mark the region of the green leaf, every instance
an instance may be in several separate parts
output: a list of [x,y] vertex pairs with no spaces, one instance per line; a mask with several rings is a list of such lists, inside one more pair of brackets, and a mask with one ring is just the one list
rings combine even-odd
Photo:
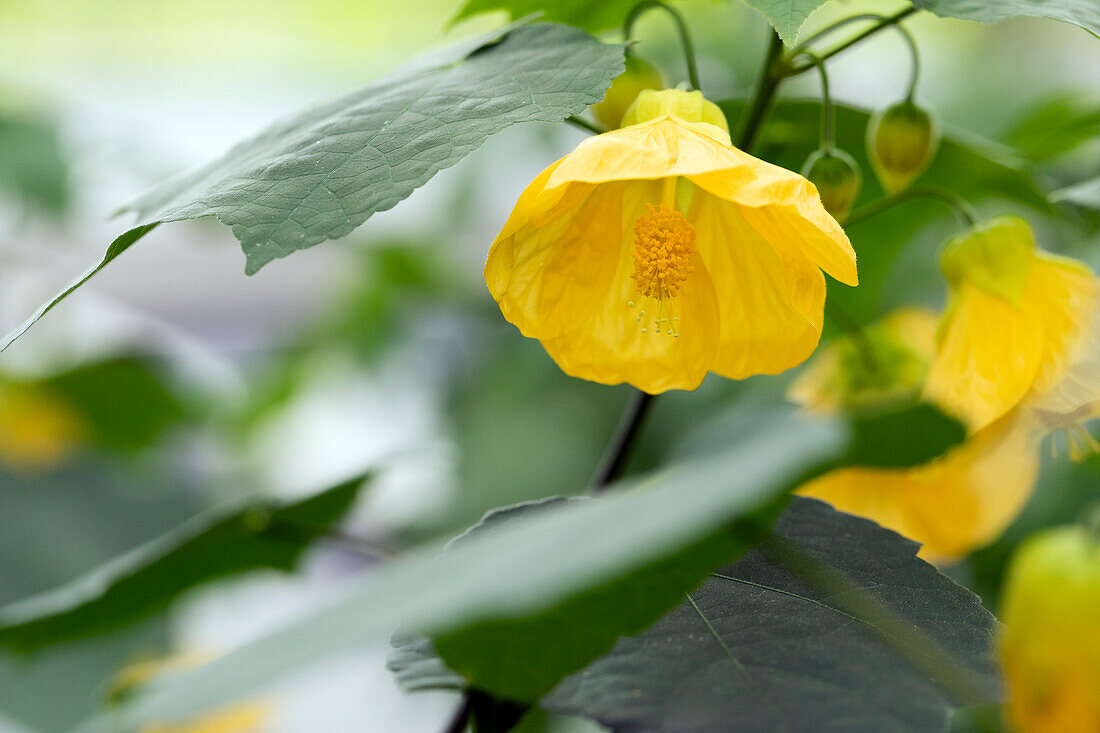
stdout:
[[760,12],[776,30],[780,37],[787,46],[793,46],[796,40],[800,29],[812,13],[828,0],[744,0],[747,4]]
[[226,510],[222,509],[200,516],[155,540],[125,554],[65,586],[0,608],[0,646],[25,653],[66,641],[98,635],[135,623],[166,607],[181,593],[205,581],[258,568],[292,569],[307,545],[343,516],[353,502],[365,480],[362,476],[303,500],[285,505],[255,501]]
[[[638,569],[612,583],[589,590],[529,618],[504,620],[490,619],[435,638],[433,648],[449,668],[456,671],[474,688],[503,699],[528,703],[535,703],[567,674],[576,671],[608,648],[620,635],[639,632],[680,601],[685,590],[695,587],[713,568],[735,558],[762,536],[781,506],[774,501],[758,511],[739,517],[735,523],[703,538],[684,550]],[[562,502],[586,500],[557,498],[526,503],[490,512],[481,522],[453,541],[449,547],[458,547],[484,532],[519,517],[543,511]],[[429,670],[426,661],[408,657],[424,672]],[[402,666],[396,662],[393,667],[401,680]]]
[[1100,103],[1093,97],[1072,93],[1055,95],[1029,107],[1007,137],[1008,144],[1025,157],[1032,161],[1045,162],[1074,151],[1082,145],[1096,140],[1100,135]]
[[639,0],[467,0],[451,22],[455,23],[485,13],[497,11],[506,12],[511,19],[519,19],[536,13],[545,20],[564,23],[593,32],[619,27]]
[[[939,292],[910,292],[904,289],[935,286],[942,280],[932,251],[915,263],[899,260],[901,253],[916,240],[919,233],[935,222],[953,222],[951,211],[938,201],[914,198],[845,228],[859,257],[859,288],[831,287],[829,295],[860,323],[868,323],[882,315],[884,301],[909,302],[939,298]],[[946,188],[973,202],[991,198],[1003,199],[1049,215],[1057,213],[1020,160],[1008,149],[970,134],[947,130],[935,159],[914,186],[930,185]],[[753,154],[792,170],[800,170],[807,157],[818,147],[820,106],[817,100],[781,100],[775,107]],[[870,112],[849,105],[835,104],[837,146],[853,156],[864,173],[859,205],[879,199],[884,195],[873,174],[865,150],[865,135]],[[729,120],[736,120],[745,107],[743,101],[720,103]],[[914,271],[916,265],[926,267],[928,271]],[[940,238],[931,244],[938,247]]]
[[121,707],[89,722],[82,731],[131,731],[152,720],[176,721],[251,693],[259,686],[315,661],[387,635],[397,626],[436,637],[491,620],[502,621],[528,619],[667,559],[725,528],[732,521],[766,507],[809,467],[836,452],[842,437],[836,424],[792,417],[761,418],[756,434],[722,457],[671,467],[618,488],[601,501],[569,502],[508,522],[469,540],[439,556],[415,552],[386,563],[368,577],[347,586],[340,601],[203,667],[154,684]]
[[1052,19],[1077,25],[1100,37],[1100,6],[1092,0],[913,0],[914,5],[943,17],[950,17],[990,24],[1014,17],[1035,17]]
[[1100,176],[1059,190],[1052,194],[1052,199],[1058,202],[1065,202],[1088,209],[1100,211]]
[[168,182],[127,207],[144,223],[121,236],[111,245],[105,257],[0,343],[1,351],[40,317],[152,229],[157,223],[214,216],[232,228],[246,256],[246,272],[252,274],[272,260],[350,233],[375,213],[392,208],[443,168],[451,167],[493,135],[514,124],[533,121],[558,122],[598,101],[623,66],[621,46],[604,44],[581,31],[566,26],[544,23],[507,29],[458,58],[431,67],[408,67],[335,101],[317,105],[275,125],[201,169]]
[[840,513],[821,502],[796,496],[775,525],[773,537],[717,573],[678,607],[641,635],[620,640],[611,653],[564,681],[542,704],[552,711],[585,715],[613,728],[641,733],[685,733],[717,731],[820,731],[922,733],[945,729],[951,707],[997,701],[999,692],[991,651],[996,622],[971,592],[957,585],[915,556],[919,545],[864,519]]

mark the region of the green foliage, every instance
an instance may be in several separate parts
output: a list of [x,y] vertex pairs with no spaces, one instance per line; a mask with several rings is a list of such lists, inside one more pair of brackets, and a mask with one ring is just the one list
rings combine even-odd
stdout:
[[943,17],[951,17],[982,22],[989,24],[1016,17],[1030,17],[1047,18],[1077,25],[1100,37],[1100,7],[1089,0],[1065,0],[1057,3],[1046,0],[913,0],[914,5]]
[[[837,451],[841,437],[834,423],[809,421],[788,416],[759,420],[756,434],[723,456],[666,469],[611,492],[606,500],[567,503],[515,520],[467,540],[437,558],[420,552],[391,561],[346,589],[341,600],[201,668],[152,685],[117,710],[90,721],[80,731],[131,731],[150,719],[176,720],[240,697],[287,672],[391,632],[397,626],[436,637],[485,622],[530,619],[573,599],[614,583],[643,569],[664,563],[739,519],[769,506],[804,471]],[[621,631],[617,615],[592,619],[603,631],[586,631],[610,643]],[[541,641],[549,651],[568,642],[552,634]],[[587,651],[594,657],[604,650],[594,645]],[[575,660],[579,650],[568,650]]]
[[936,458],[965,439],[967,431],[963,425],[931,404],[914,404],[883,412],[856,415],[852,419],[852,443],[850,449],[838,465],[869,467],[895,468],[919,465]]
[[48,213],[60,213],[68,207],[70,196],[69,173],[58,132],[54,126],[45,121],[31,117],[0,114],[0,187],[15,195],[19,201],[39,208]]
[[312,107],[275,125],[201,169],[168,182],[126,207],[145,223],[116,238],[102,260],[0,342],[1,351],[46,312],[160,223],[213,216],[232,228],[246,255],[246,273],[254,273],[271,260],[348,234],[375,213],[392,208],[442,169],[452,166],[494,134],[520,122],[558,122],[600,100],[613,79],[623,70],[622,47],[604,44],[581,31],[566,26],[544,23],[506,29],[459,56],[434,66],[405,68],[342,98]]
[[184,408],[155,368],[145,360],[132,357],[120,357],[76,368],[45,380],[39,386],[62,398],[94,432],[93,439],[100,445],[114,450],[137,451],[151,444],[170,426],[184,416]]
[[828,0],[745,0],[747,4],[760,12],[775,29],[783,41],[788,46],[793,46],[798,36],[799,30],[813,12]]
[[1030,106],[1022,118],[1009,133],[1006,142],[1027,159],[1039,162],[1045,162],[1073,151],[1084,144],[1096,141],[1100,134],[1100,102],[1077,94],[1058,94]]
[[323,534],[349,509],[365,480],[360,477],[298,502],[282,505],[271,502],[253,501],[237,507],[212,511],[94,570],[69,584],[0,609],[0,647],[26,653],[59,643],[101,634],[139,621],[164,608],[184,591],[209,580],[258,568],[292,569],[308,543]]
[[752,731],[796,730],[909,731],[916,733],[945,729],[950,707],[996,701],[1000,695],[991,657],[995,621],[974,595],[915,557],[918,545],[863,519],[840,513],[815,500],[796,497],[775,525],[773,538],[752,549],[744,558],[717,571],[679,607],[641,635],[620,640],[611,653],[566,680],[542,703],[551,710],[588,716],[616,729],[653,733],[727,730]]
[[1051,197],[1058,202],[1066,202],[1089,210],[1100,211],[1100,178],[1096,178],[1058,190]]

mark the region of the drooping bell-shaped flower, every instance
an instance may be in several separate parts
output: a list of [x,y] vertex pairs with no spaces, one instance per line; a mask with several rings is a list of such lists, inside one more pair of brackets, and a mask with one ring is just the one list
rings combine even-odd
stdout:
[[1032,395],[1050,390],[1091,347],[1100,289],[1093,273],[1083,263],[1036,249],[1032,228],[1020,218],[1006,215],[978,225],[947,242],[940,261],[951,292],[924,395],[966,421],[975,430],[998,419]]
[[1011,563],[1005,587],[1002,614],[1004,625],[1000,642],[1000,654],[1007,690],[1007,712],[1015,730],[1024,733],[1063,733],[1100,730],[1100,539],[1085,527],[1066,526],[1045,531],[1028,539],[1018,550]]
[[576,150],[547,168],[526,188],[490,250],[485,270],[487,285],[505,317],[529,337],[538,338],[556,363],[570,375],[608,384],[627,382],[649,393],[696,388],[709,370],[730,378],[779,373],[806,360],[820,339],[825,291],[824,271],[850,286],[857,283],[855,254],[837,222],[824,210],[814,187],[805,178],[733,148],[723,113],[698,92],[643,90],[624,118],[624,128],[586,139]]
[[[839,510],[872,519],[883,526],[922,543],[921,556],[934,561],[952,561],[994,540],[1017,516],[1034,489],[1040,463],[1039,436],[1024,412],[1015,412],[975,433],[937,458],[923,464],[906,467],[842,467],[803,484],[796,492],[826,501]],[[809,409],[828,412],[873,410],[918,398],[934,354],[937,317],[932,311],[908,308],[894,313],[864,331],[863,337],[843,336],[821,350],[787,392],[789,397]]]

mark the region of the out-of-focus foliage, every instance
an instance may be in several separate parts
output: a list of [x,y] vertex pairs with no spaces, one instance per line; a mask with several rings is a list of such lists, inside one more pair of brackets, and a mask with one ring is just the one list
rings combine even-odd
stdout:
[[1078,94],[1059,94],[1031,105],[1009,133],[1006,142],[1027,159],[1041,163],[1046,162],[1070,152],[1087,143],[1095,142],[1100,133],[1100,103],[1095,99]]
[[992,23],[1020,16],[1048,18],[1074,24],[1086,29],[1095,35],[1100,36],[1100,8],[1089,2],[1074,0],[1067,2],[1052,2],[1048,0],[913,0],[915,5],[941,16]]
[[0,112],[0,189],[15,197],[17,201],[39,209],[48,214],[60,214],[69,206],[71,196],[68,166],[57,128],[46,120],[34,117]]
[[66,586],[0,608],[0,646],[24,653],[77,638],[101,634],[138,621],[165,607],[187,589],[210,580],[258,568],[292,569],[309,543],[326,532],[348,510],[365,480],[360,477],[295,503],[282,505],[257,500],[231,509],[216,510],[123,555]]

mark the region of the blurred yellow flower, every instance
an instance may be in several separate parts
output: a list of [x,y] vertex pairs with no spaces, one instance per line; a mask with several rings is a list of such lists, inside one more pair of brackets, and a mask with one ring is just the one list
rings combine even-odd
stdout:
[[1002,618],[1004,625],[999,649],[1008,692],[1007,712],[1013,727],[1021,733],[1083,733],[1100,730],[1100,538],[1083,527],[1061,527],[1028,538],[1012,560],[1004,594]]
[[55,466],[67,458],[84,441],[86,430],[80,416],[65,402],[42,389],[16,384],[10,384],[0,389],[0,465],[19,471],[43,470]]
[[[1022,509],[1034,488],[1040,464],[1037,433],[1025,412],[1015,412],[970,436],[966,441],[926,464],[905,468],[847,467],[833,470],[800,486],[797,493],[826,501],[839,510],[869,518],[922,544],[921,557],[938,562],[953,560],[995,539]],[[876,409],[891,403],[917,399],[934,354],[937,317],[932,311],[910,308],[893,313],[858,336],[844,336],[823,348],[787,393],[790,399],[811,410],[824,411]]]
[[974,431],[1001,417],[1032,394],[1047,391],[1061,380],[1069,368],[1089,348],[1097,309],[1098,287],[1094,274],[1082,263],[1036,249],[1034,236],[1026,221],[1006,215],[981,224],[949,241],[940,260],[950,287],[950,297],[938,339],[938,346],[925,389],[928,398],[965,420]]
[[491,248],[485,270],[486,283],[506,318],[526,336],[539,339],[556,363],[570,375],[608,384],[627,382],[649,393],[696,388],[709,370],[734,379],[781,372],[806,360],[819,342],[825,293],[823,270],[848,285],[857,284],[856,257],[841,227],[826,213],[813,186],[802,177],[733,148],[722,112],[697,92],[643,91],[625,116],[623,128],[587,139],[572,153],[548,167],[525,190]]
[[[269,705],[253,702],[245,702],[209,712],[186,721],[171,724],[152,721],[145,723],[139,733],[259,733],[270,716]],[[122,669],[112,680],[109,696],[115,700],[125,696],[136,687],[167,673],[192,668],[210,660],[206,655],[183,653],[166,657],[137,662]]]

